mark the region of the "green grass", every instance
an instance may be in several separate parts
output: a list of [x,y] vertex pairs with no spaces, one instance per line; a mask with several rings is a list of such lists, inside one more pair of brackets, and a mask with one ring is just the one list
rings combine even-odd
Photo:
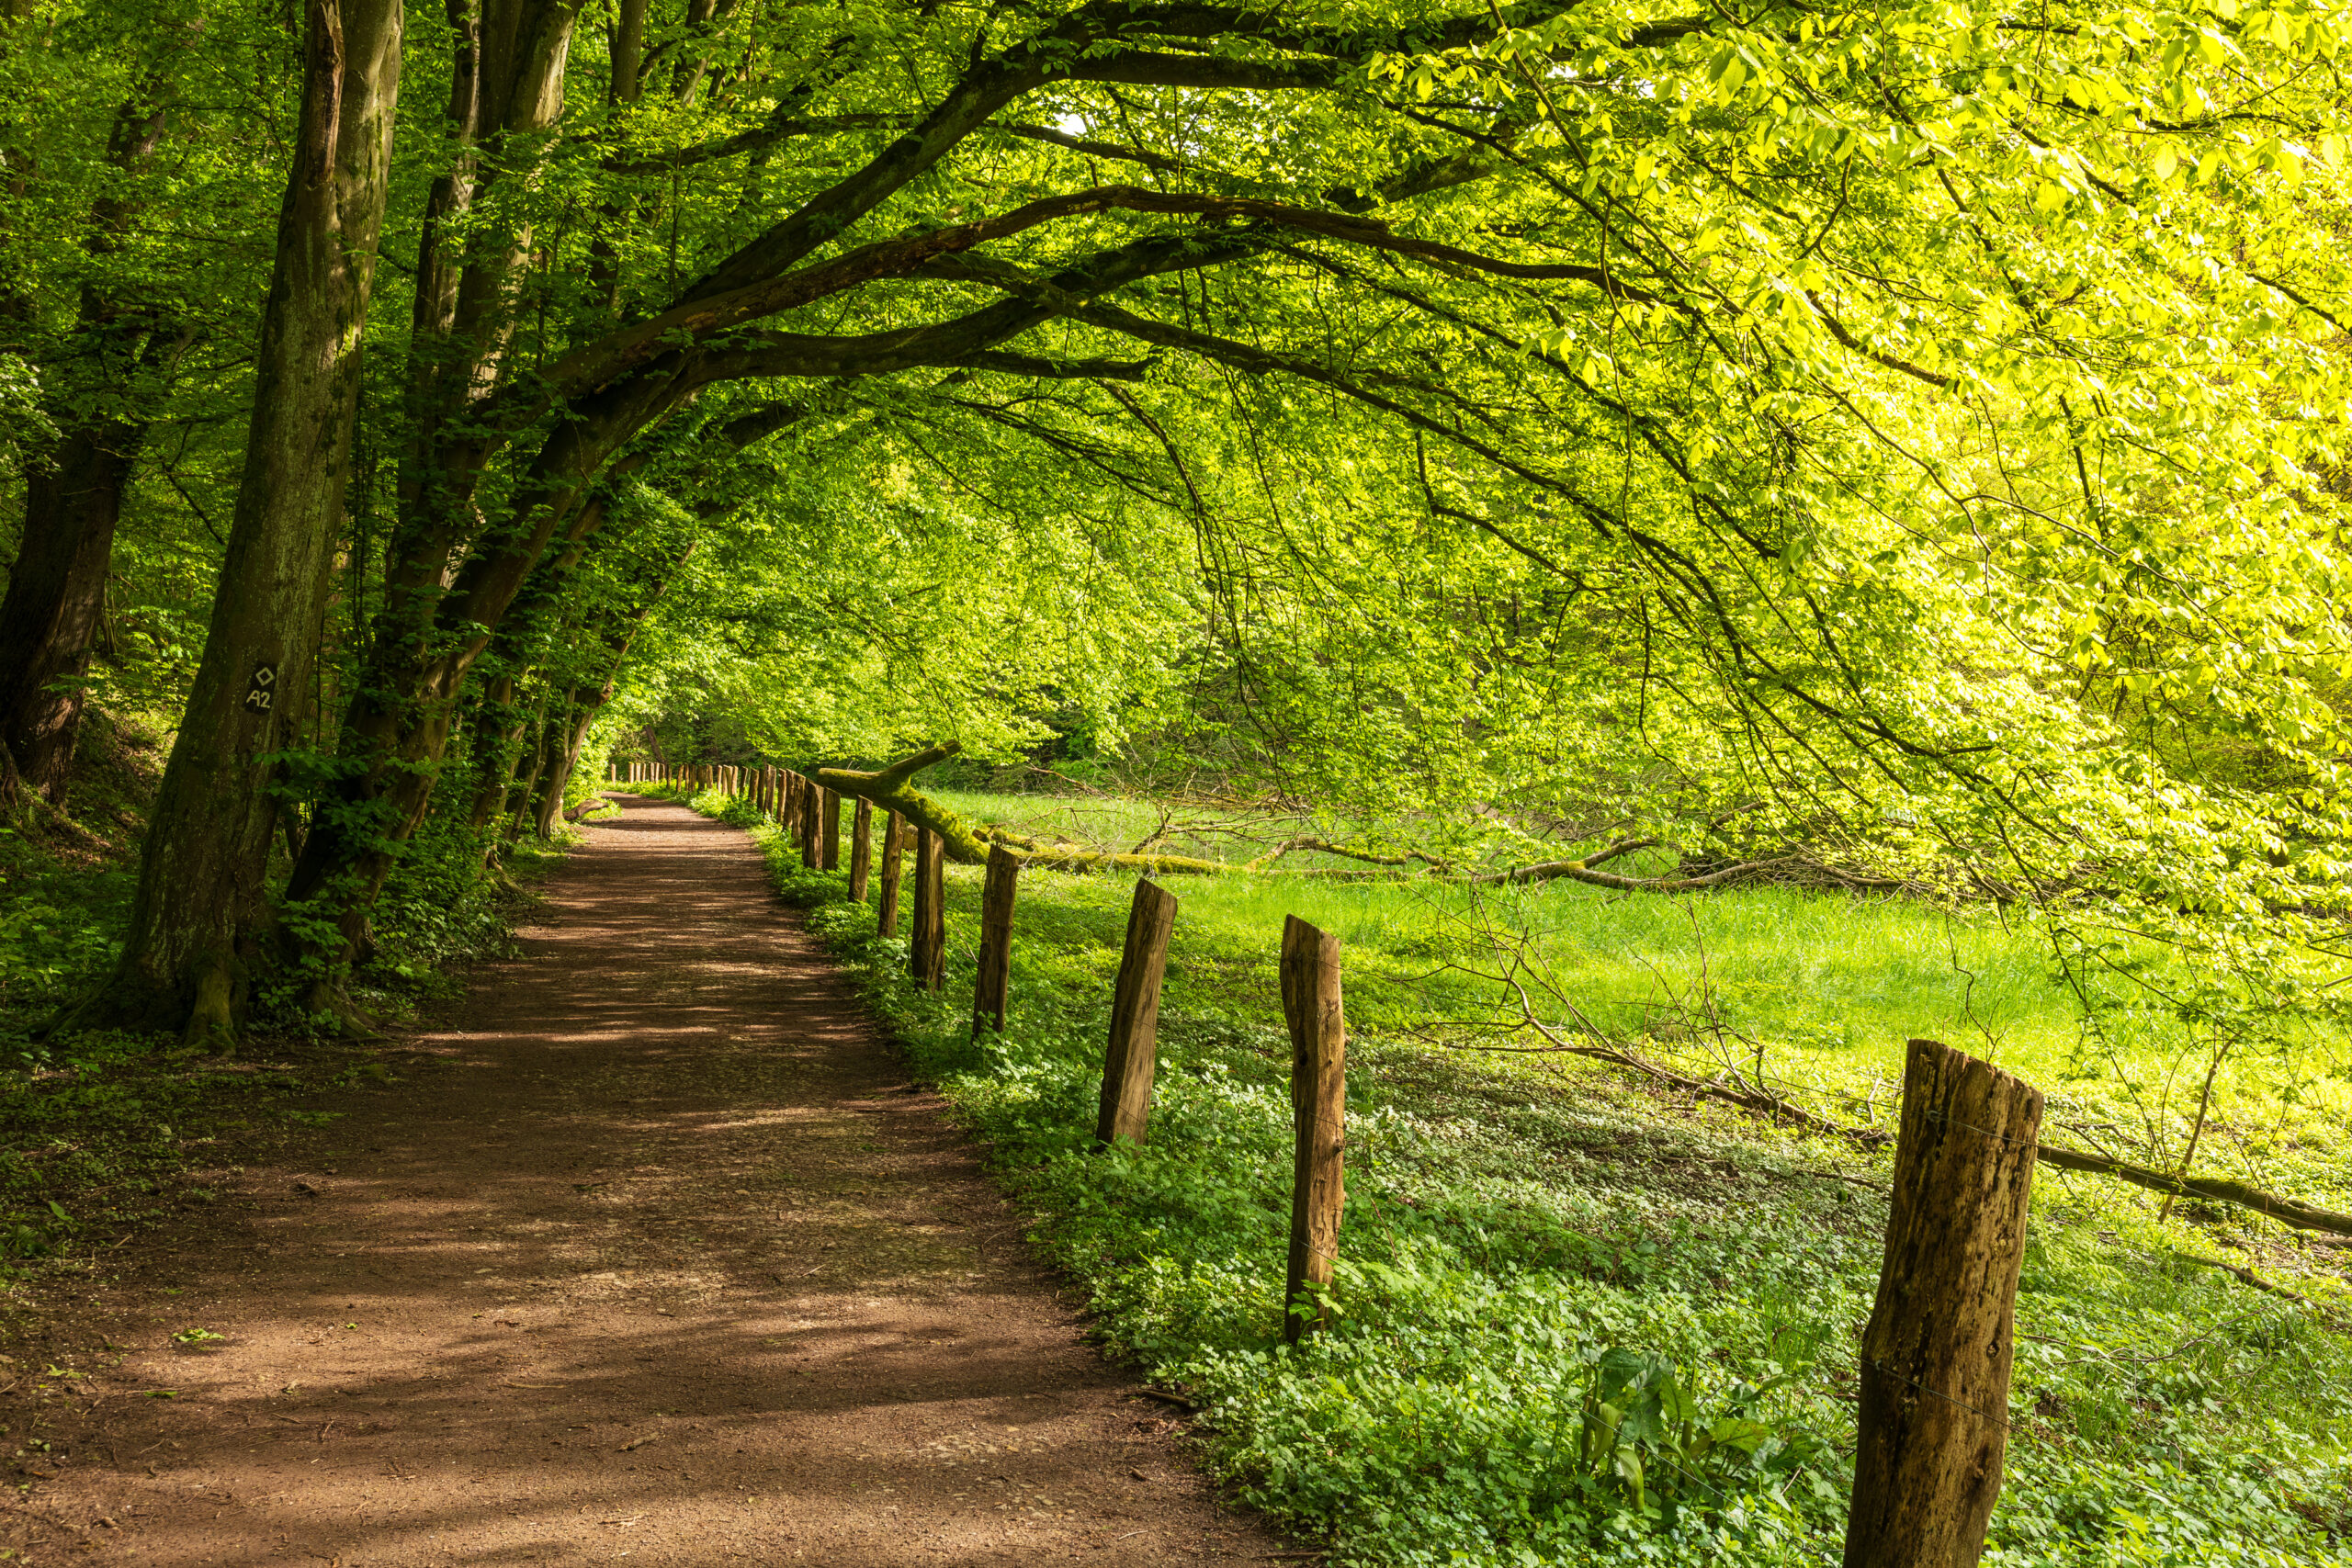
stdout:
[[[1982,909],[1942,911],[1915,901],[1757,886],[1695,897],[1630,895],[1560,881],[1528,889],[1472,891],[1425,877],[1374,881],[1258,874],[1169,879],[1184,904],[1190,963],[1214,963],[1219,987],[1246,988],[1262,1016],[1277,1008],[1267,958],[1287,913],[1337,934],[1348,948],[1350,1016],[1363,1029],[1425,1028],[1433,1019],[1499,1018],[1500,987],[1443,968],[1450,964],[1494,969],[1493,931],[1523,938],[1561,994],[1605,1033],[1701,1077],[1736,1066],[1806,1108],[1848,1122],[1890,1128],[1908,1038],[1939,1038],[2018,1074],[2049,1094],[2053,1138],[2159,1168],[2173,1166],[2187,1144],[2210,1049],[2173,1017],[2133,1010],[2102,1039],[2085,1035],[2077,1002],[2058,982],[2046,940],[2028,922]],[[2352,1055],[2335,1040],[2236,1054],[2218,1074],[2198,1168],[2352,1208]],[[1128,848],[1160,820],[1152,807],[1099,797],[947,795],[956,810],[1035,834],[1058,833],[1091,846]],[[1259,848],[1234,837],[1186,840],[1175,835],[1171,848],[1244,861]],[[1538,998],[1547,1021],[1567,1021],[1567,1009]],[[1289,829],[1259,829],[1261,842]]]
[[[1255,876],[1170,879],[1182,902],[1163,1007],[1161,1070],[1148,1148],[1102,1154],[1090,1147],[1102,1039],[1131,881],[1035,872],[1023,875],[1008,1030],[973,1043],[968,1010],[978,873],[949,870],[949,989],[918,993],[903,978],[904,942],[878,940],[838,874],[807,873],[774,830],[757,827],[780,879],[990,1151],[1046,1249],[1087,1292],[1105,1339],[1202,1402],[1211,1457],[1248,1496],[1357,1564],[1817,1563],[1838,1560],[1852,1443],[1855,1337],[1874,1292],[1885,1213],[1883,1159],[1643,1089],[1620,1070],[1567,1057],[1480,1057],[1432,1044],[1493,997],[1446,964],[1476,956],[1461,889]],[[2344,1300],[2327,1267],[2248,1215],[2157,1216],[2137,1189],[2044,1173],[2022,1283],[2007,1472],[1989,1562],[2077,1565],[2345,1562],[2352,1343],[2323,1315],[2185,1260],[2229,1238],[2256,1250],[2221,1252]],[[1623,898],[1554,885],[1507,909],[1597,1025],[1659,1057],[1763,1047],[1768,1077],[1854,1119],[1888,1120],[1905,1036],[1936,1032],[2050,1080],[2064,1114],[2127,1130],[2132,1098],[2087,1055],[2030,938],[1913,907],[1758,889],[1692,900]],[[1289,1351],[1277,1339],[1289,1173],[1289,1114],[1273,964],[1282,916],[1295,912],[1345,942],[1350,1043],[1349,1204],[1333,1331]],[[2312,1198],[2342,1191],[2342,1102],[2286,1104],[2249,1073],[2233,1089],[2217,1161],[2324,1172]],[[1632,1374],[1689,1393],[1696,1422],[1630,1446],[1596,1411]],[[2280,1158],[2256,1155],[2264,1127],[2307,1143]],[[696,805],[750,824],[742,809],[707,795]]]

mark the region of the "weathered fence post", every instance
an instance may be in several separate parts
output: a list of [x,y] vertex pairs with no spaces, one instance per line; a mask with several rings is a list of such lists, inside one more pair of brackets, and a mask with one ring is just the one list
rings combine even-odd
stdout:
[[809,870],[819,869],[819,829],[820,814],[816,798],[817,787],[804,775],[796,775],[795,787],[797,797],[798,829],[797,836],[803,866]]
[[821,805],[821,814],[820,852],[822,869],[828,871],[838,870],[840,844],[840,795],[832,790],[819,788],[818,793]]
[[985,1021],[1002,1032],[1009,997],[1010,953],[1021,858],[1005,845],[992,845],[986,865],[972,1027],[972,1036],[978,1039]]
[[894,811],[887,814],[882,840],[882,857],[877,904],[877,933],[884,938],[894,937],[899,919],[899,892],[904,845],[905,818]]
[[1156,1064],[1156,1025],[1166,960],[1178,899],[1148,880],[1139,880],[1134,895],[1114,993],[1096,1132],[1097,1142],[1107,1145],[1122,1139],[1139,1145],[1146,1143]]
[[915,858],[916,884],[913,901],[910,970],[920,989],[937,990],[944,985],[944,839],[928,829],[918,829]]
[[1844,1551],[1844,1568],[1970,1568],[1981,1556],[1988,1517],[2000,1488],[2007,1432],[2014,1316],[2043,1097],[2038,1089],[1938,1042],[1909,1042],[1891,1211],[1876,1303],[1862,1339],[1855,1478]]
[[1344,1087],[1344,1032],[1339,941],[1293,916],[1286,919],[1281,958],[1281,991],[1293,1046],[1292,1089],[1295,1131],[1294,1203],[1284,1295],[1284,1338],[1294,1343],[1320,1323],[1320,1308],[1305,1307],[1300,1299],[1309,1287],[1327,1287],[1332,1277],[1343,1208]]
[[871,867],[871,802],[859,796],[854,802],[851,837],[851,858],[849,873],[849,895],[853,900],[862,902],[865,899]]

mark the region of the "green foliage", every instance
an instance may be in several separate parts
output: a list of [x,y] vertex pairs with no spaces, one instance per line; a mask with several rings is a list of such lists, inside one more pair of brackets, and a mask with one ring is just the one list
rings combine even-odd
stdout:
[[[1427,963],[1427,911],[1394,888],[1185,881],[1161,1028],[1161,1066],[1148,1147],[1096,1151],[1090,1132],[1127,886],[1115,880],[1025,873],[1014,950],[1013,1005],[1006,1033],[971,1041],[967,1010],[978,875],[949,870],[949,989],[925,995],[904,980],[904,942],[880,942],[837,877],[803,872],[778,834],[755,829],[808,925],[854,965],[924,1076],[939,1082],[1035,1221],[1033,1235],[1085,1291],[1102,1337],[1202,1403],[1212,1454],[1249,1498],[1331,1540],[1339,1561],[1372,1564],[1613,1562],[1815,1563],[1836,1554],[1843,1526],[1855,1336],[1875,1286],[1885,1207],[1850,1154],[1650,1100],[1619,1078],[1580,1069],[1486,1066],[1405,1038],[1411,1002],[1385,998],[1382,973]],[[2132,1191],[2051,1182],[2040,1188],[2022,1294],[2007,1482],[1994,1524],[1994,1562],[2076,1565],[2341,1562],[2352,1341],[2313,1312],[2149,1263],[2165,1243]],[[1351,1005],[1348,1213],[1330,1330],[1291,1350],[1277,1341],[1289,1172],[1287,1056],[1272,988],[1279,910],[1357,901],[1347,953]],[[1577,898],[1562,911],[1606,921],[1629,907]],[[750,818],[714,792],[696,806]]]

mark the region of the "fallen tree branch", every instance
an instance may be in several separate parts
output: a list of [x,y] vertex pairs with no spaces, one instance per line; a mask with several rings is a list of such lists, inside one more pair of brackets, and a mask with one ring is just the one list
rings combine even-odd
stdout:
[[2168,1256],[2183,1261],[2224,1271],[2254,1288],[2307,1306],[2320,1306],[2313,1299],[2262,1277],[2250,1269],[2217,1259],[2209,1258],[2170,1248]]
[[[2088,1153],[2044,1144],[2036,1145],[2037,1161],[2063,1169],[2105,1175],[2161,1193],[2196,1198],[2251,1210],[2298,1229],[2322,1231],[2352,1238],[2352,1215],[2267,1192],[2248,1184],[2224,1179],[2178,1177]],[[1734,1087],[1674,1073],[1628,1051],[1608,1046],[1580,1045],[1555,1040],[1555,1051],[1613,1062],[1679,1090],[1724,1102],[1843,1139],[1863,1148],[1879,1149],[1894,1141],[1892,1134],[1838,1122],[1744,1085]],[[2248,1283],[2275,1288],[2228,1264],[2196,1258],[2240,1274]],[[2321,1245],[2352,1245],[2329,1241]]]
[[2038,1147],[2038,1160],[2061,1168],[2106,1175],[2167,1195],[2195,1198],[2249,1209],[2295,1228],[2352,1235],[2352,1214],[2328,1210],[2294,1199],[2278,1196],[2242,1182],[2223,1179],[2184,1178],[2095,1155],[2042,1145]]
[[1735,864],[1699,875],[1641,878],[1597,870],[1593,863],[1628,851],[1612,848],[1590,857],[1538,863],[1491,873],[1460,876],[1454,880],[1470,886],[1519,885],[1563,878],[1617,890],[1669,893],[1702,890],[1763,874],[1804,861],[1804,857],[1794,854]]
[[1019,852],[1025,863],[1042,868],[1083,871],[1113,869],[1189,874],[1217,874],[1235,869],[1225,863],[1148,852],[1098,852],[1065,842],[1044,842],[1000,827],[983,824],[973,830],[983,842],[1002,845]]
[[1302,851],[1324,853],[1381,866],[1400,867],[1418,862],[1442,873],[1450,869],[1449,862],[1423,852],[1408,851],[1391,855],[1339,845],[1310,835],[1286,840],[1248,863],[1244,869],[1261,869],[1287,854]]
[[960,741],[949,739],[903,758],[875,773],[821,767],[812,776],[816,784],[837,793],[863,798],[886,810],[892,811],[941,837],[947,858],[962,864],[985,864],[988,852],[986,844],[962,817],[910,788],[908,782],[914,774],[962,751]]
[[[2086,1152],[2037,1144],[2037,1161],[2060,1168],[2105,1175],[2164,1194],[2191,1197],[2250,1210],[2295,1228],[2352,1235],[2352,1215],[2265,1191],[2252,1185],[2226,1179],[2180,1177]],[[1881,1149],[1894,1141],[1894,1134],[1831,1121],[1747,1084],[1727,1085],[1675,1073],[1614,1044],[1577,1044],[1535,1016],[1531,1000],[1514,977],[1504,977],[1518,995],[1523,1022],[1556,1053],[1610,1061],[1679,1090],[1725,1102],[1871,1149]]]

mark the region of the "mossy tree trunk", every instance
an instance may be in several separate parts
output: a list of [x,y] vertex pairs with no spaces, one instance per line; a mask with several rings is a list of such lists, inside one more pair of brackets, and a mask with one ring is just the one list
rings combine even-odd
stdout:
[[153,811],[124,954],[104,995],[74,1014],[74,1021],[185,1030],[192,1040],[220,1045],[234,1040],[243,966],[270,919],[263,886],[277,813],[268,755],[300,744],[281,695],[309,690],[346,491],[366,321],[387,197],[403,39],[400,0],[307,0],[301,106],[258,347],[255,397],[234,512],[206,644]]

